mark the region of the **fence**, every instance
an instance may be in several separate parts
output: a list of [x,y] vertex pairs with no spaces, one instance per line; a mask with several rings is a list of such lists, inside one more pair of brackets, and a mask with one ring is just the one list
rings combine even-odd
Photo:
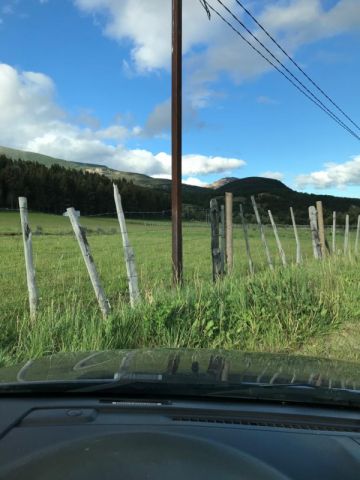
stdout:
[[[319,260],[331,255],[337,255],[341,253],[353,258],[358,255],[360,234],[360,215],[355,226],[351,226],[348,217],[344,225],[337,225],[334,211],[331,230],[318,220],[322,210],[322,205],[311,206],[309,213],[309,226],[297,225],[293,209],[289,207],[289,217],[293,223],[279,229],[270,210],[267,212],[270,224],[264,225],[264,221],[259,212],[255,198],[251,199],[254,213],[257,220],[257,225],[246,223],[244,206],[240,204],[238,212],[233,212],[233,199],[230,194],[226,202],[219,206],[217,198],[212,200],[209,215],[210,223],[189,222],[185,225],[190,228],[195,227],[209,230],[209,238],[211,234],[212,279],[216,281],[232,271],[238,269],[238,254],[245,258],[251,276],[258,271],[257,265],[252,258],[259,255],[258,251],[262,250],[271,271],[279,264],[284,268],[295,262],[293,257],[295,256],[297,265],[307,260],[303,253],[305,233],[302,229],[311,227],[309,237],[315,246],[312,255]],[[88,273],[95,296],[104,317],[108,316],[111,311],[110,303],[107,298],[87,238],[88,232],[81,224],[81,220],[69,213],[68,223],[76,237],[86,269]],[[114,195],[122,241],[131,306],[135,306],[140,300],[140,293],[133,249],[130,244],[121,199],[114,190]],[[27,204],[21,206],[21,215],[26,218],[22,231],[23,236],[29,299],[31,318],[35,318],[39,302],[34,265],[32,263],[32,234],[27,216]],[[136,225],[154,226],[153,232],[160,227],[170,232],[169,224],[161,222],[131,222]],[[239,236],[236,232],[236,244],[233,243],[236,228],[242,230],[244,242],[239,250]],[[289,236],[292,238],[294,255],[289,254]],[[350,239],[349,232],[356,229],[355,243]],[[240,218],[241,224],[232,223],[236,213]],[[276,248],[276,253],[273,248],[269,249],[269,239]],[[344,241],[340,242],[340,230],[344,235]],[[113,226],[110,233],[117,233]],[[229,244],[232,251],[229,256]],[[283,240],[287,241],[284,248]],[[108,253],[113,257],[113,252]]]

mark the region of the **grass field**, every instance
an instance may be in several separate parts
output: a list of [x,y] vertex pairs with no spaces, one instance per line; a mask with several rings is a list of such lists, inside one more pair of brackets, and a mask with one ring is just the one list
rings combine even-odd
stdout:
[[[69,219],[62,217],[32,213],[30,219],[32,230],[41,234],[33,236],[34,255],[40,299],[39,315],[34,323],[29,320],[27,293],[19,215],[15,212],[0,212],[0,365],[60,351],[69,351],[158,346],[189,347],[207,347],[262,351],[288,352],[360,360],[360,314],[359,263],[356,258],[346,259],[340,255],[322,262],[313,261],[309,229],[300,229],[300,235],[305,263],[300,267],[294,265],[295,245],[292,229],[283,227],[279,231],[290,266],[285,269],[281,268],[272,232],[267,228],[266,233],[276,266],[275,272],[268,271],[257,228],[250,227],[250,241],[256,272],[254,278],[248,275],[242,230],[237,227],[234,232],[234,273],[214,286],[211,280],[210,231],[206,224],[184,223],[184,260],[185,282],[182,290],[174,290],[171,285],[171,231],[169,222],[129,221],[128,228],[131,242],[135,251],[142,301],[135,310],[129,308],[128,289],[121,241],[116,220],[111,218],[81,218],[81,224],[89,230],[89,242],[104,288],[112,307],[111,316],[105,320],[101,317],[76,240],[72,234]],[[339,249],[343,246],[343,237],[339,231],[337,241]]]

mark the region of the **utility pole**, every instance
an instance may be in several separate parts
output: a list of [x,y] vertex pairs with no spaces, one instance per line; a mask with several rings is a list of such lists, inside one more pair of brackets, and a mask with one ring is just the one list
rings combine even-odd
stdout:
[[181,189],[182,169],[182,0],[172,0],[172,251],[173,273],[173,280],[175,285],[182,283],[183,273],[182,228],[182,193]]

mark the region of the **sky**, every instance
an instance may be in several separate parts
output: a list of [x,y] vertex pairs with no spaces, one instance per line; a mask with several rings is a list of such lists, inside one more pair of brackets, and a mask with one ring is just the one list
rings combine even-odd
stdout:
[[[170,105],[171,87],[171,0],[0,0],[0,145],[41,153],[69,160],[106,165],[119,170],[169,178],[171,171]],[[184,76],[183,95],[183,181],[197,185],[205,185],[225,176],[245,177],[260,176],[279,179],[298,191],[360,197],[360,143],[306,98],[249,47],[224,23],[214,14],[209,20],[199,0],[183,0],[183,72]],[[347,114],[354,122],[360,125],[359,79],[360,75],[360,0],[242,0],[268,31],[273,35],[304,70]],[[222,0],[286,65],[308,88],[313,87],[246,15],[235,0]],[[360,136],[360,131],[315,90],[323,102]],[[220,12],[241,29],[216,0],[207,0]]]

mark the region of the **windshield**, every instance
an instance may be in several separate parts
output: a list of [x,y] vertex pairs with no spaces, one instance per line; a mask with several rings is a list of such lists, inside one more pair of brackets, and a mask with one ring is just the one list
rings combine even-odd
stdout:
[[237,397],[293,399],[356,404],[359,392],[360,293],[359,284],[360,234],[360,101],[356,93],[359,74],[360,19],[359,6],[345,0],[316,2],[316,8],[299,1],[248,2],[211,0],[137,1],[83,0],[64,2],[10,0],[0,7],[0,312],[0,392],[76,392],[113,385],[124,394],[140,383],[142,390],[187,395],[230,394]]

